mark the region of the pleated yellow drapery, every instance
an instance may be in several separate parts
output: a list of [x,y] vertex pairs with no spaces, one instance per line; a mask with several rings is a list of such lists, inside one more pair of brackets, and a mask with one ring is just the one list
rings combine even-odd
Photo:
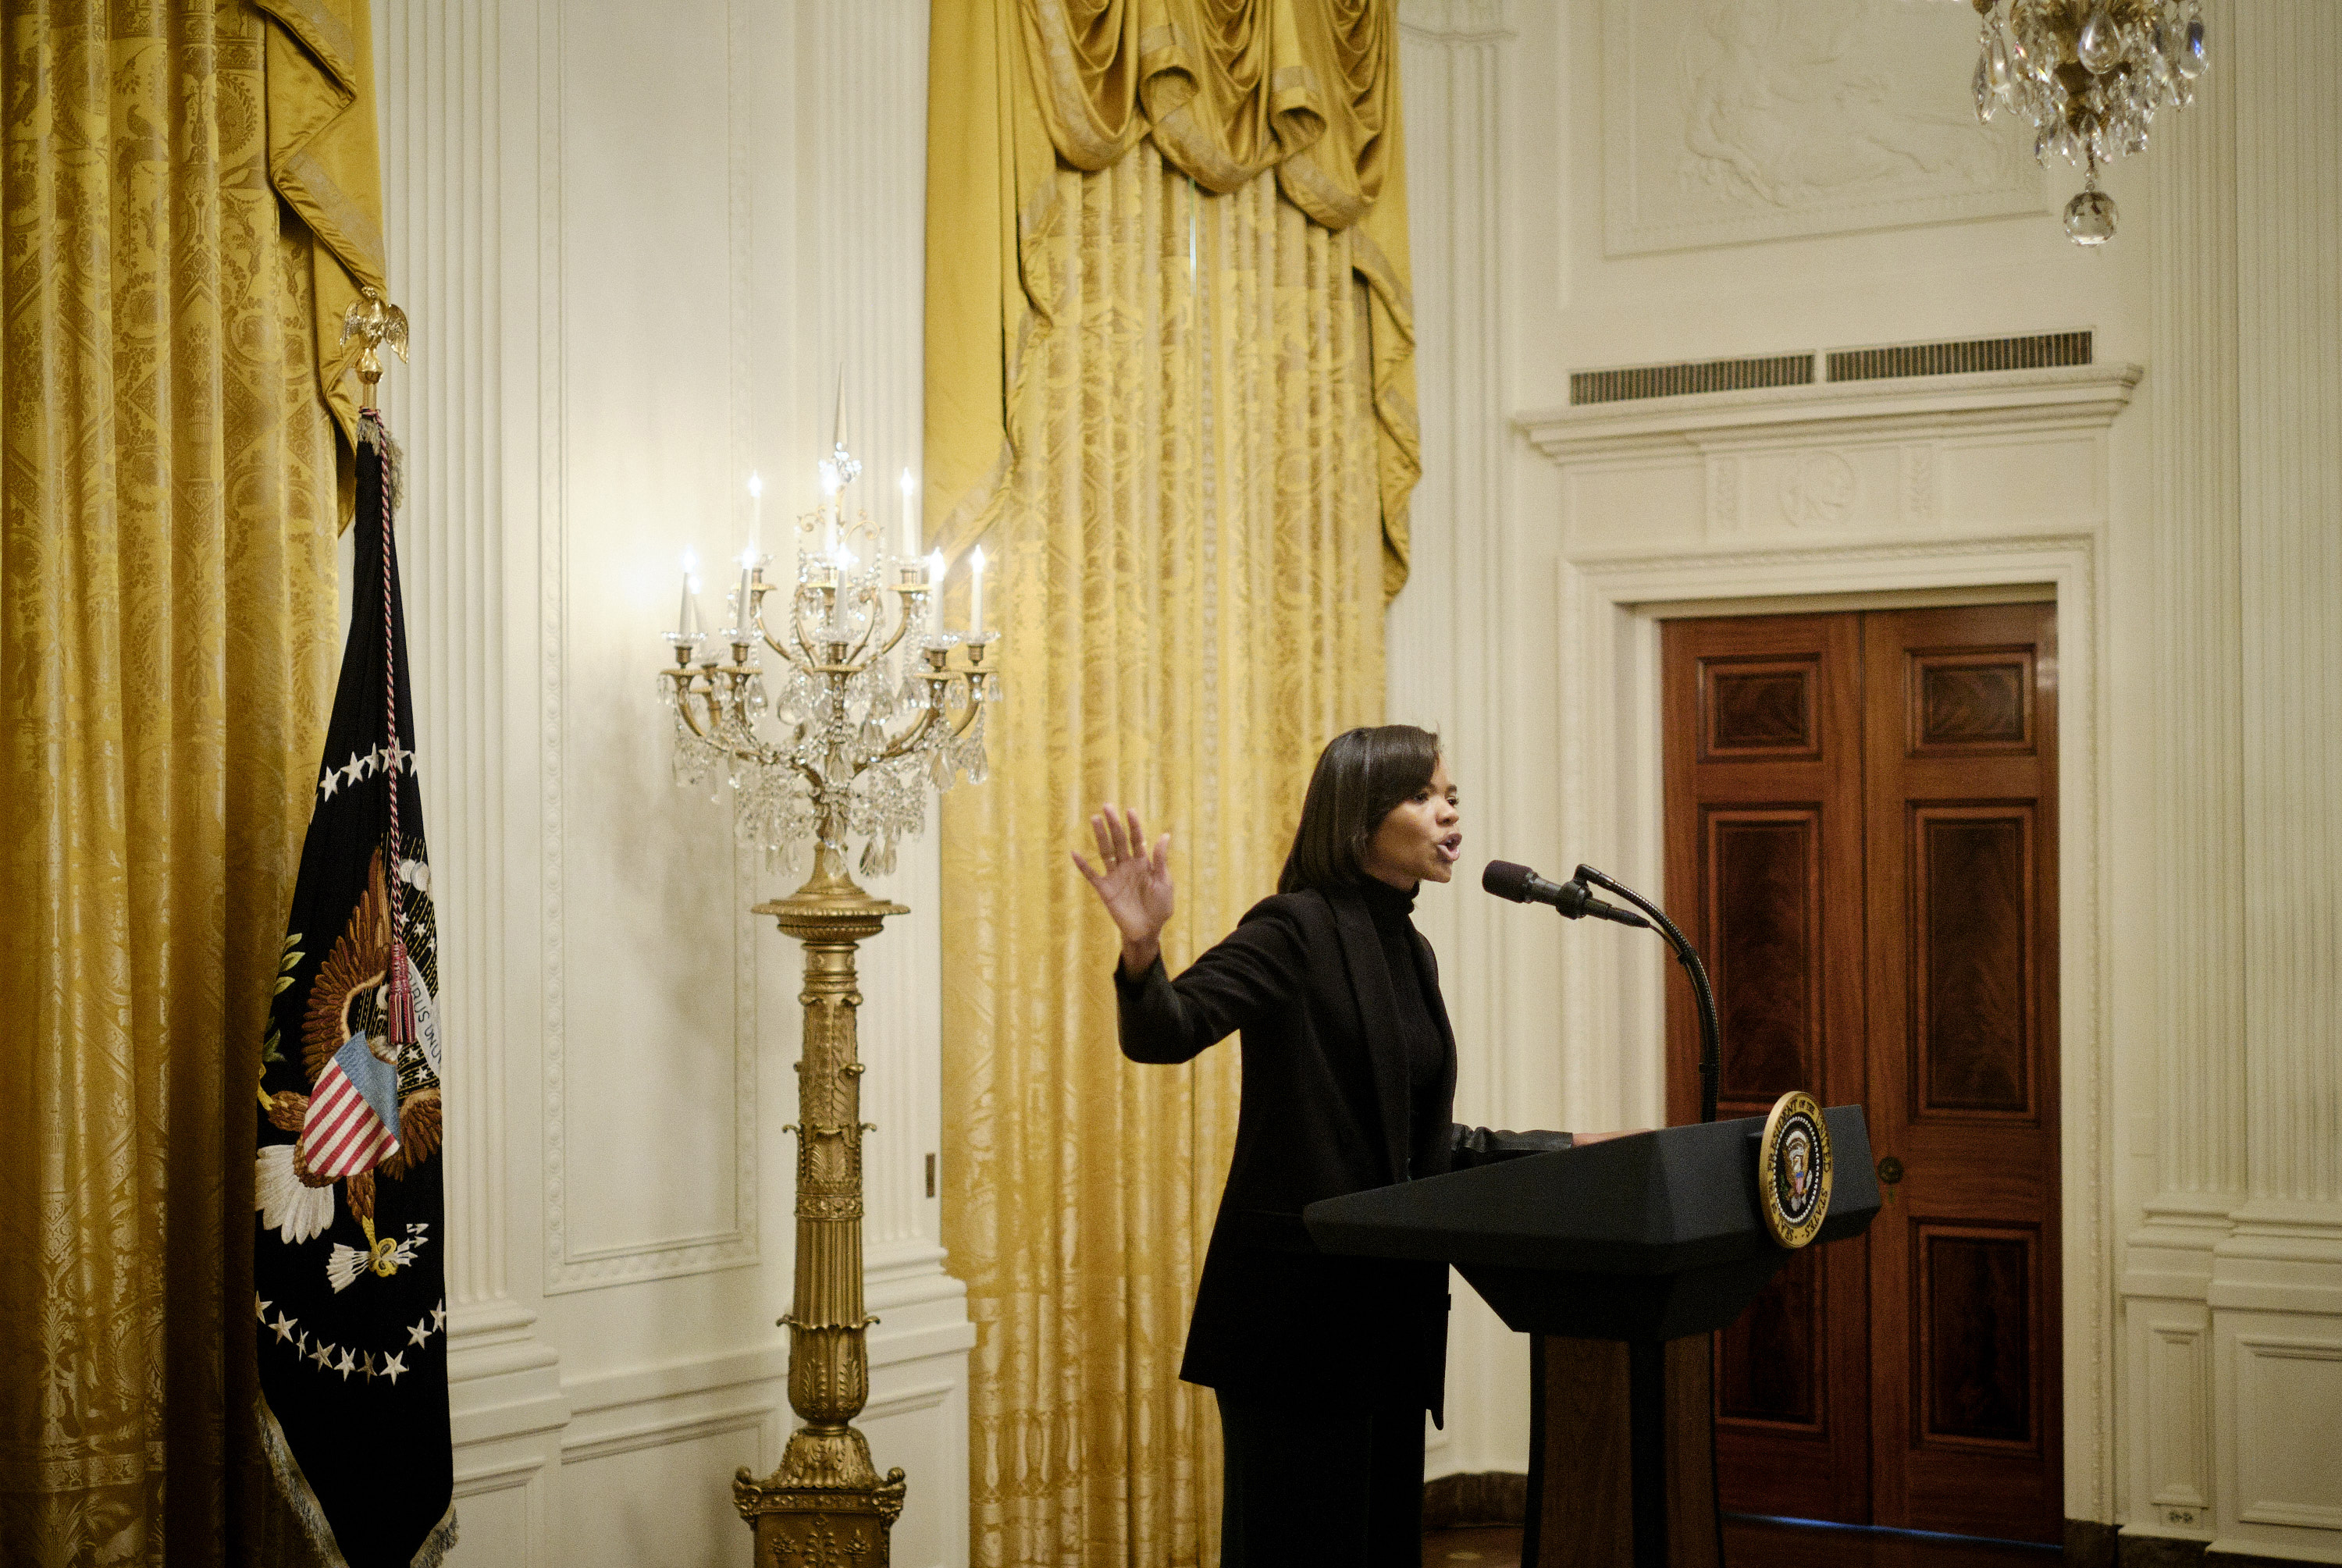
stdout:
[[10,1563],[300,1562],[265,1490],[252,1407],[252,1138],[258,1046],[335,666],[334,544],[337,469],[347,467],[326,397],[340,303],[382,275],[365,0],[273,5],[60,1],[10,5],[0,42],[0,1541]]
[[935,5],[930,72],[926,455],[927,489],[946,509],[937,541],[956,555],[998,516],[1017,453],[1025,347],[1056,315],[1058,285],[1046,257],[1066,220],[1056,169],[1103,170],[1144,138],[1206,191],[1225,195],[1271,171],[1286,197],[1321,225],[1347,234],[1351,266],[1366,284],[1386,595],[1396,594],[1407,572],[1407,500],[1421,472],[1395,0],[941,0]]
[[[1214,195],[1166,147],[1162,119],[1134,115],[1101,131],[1095,172],[1059,157],[1039,101],[1033,15],[1003,2],[937,6],[930,139],[927,459],[934,490],[957,498],[939,540],[956,552],[980,536],[996,568],[987,612],[1003,631],[1005,700],[989,713],[991,779],[944,797],[945,1239],[979,1331],[972,1364],[972,1560],[979,1565],[1216,1563],[1220,1496],[1217,1423],[1207,1395],[1176,1381],[1186,1322],[1234,1137],[1239,1064],[1232,1044],[1176,1070],[1126,1064],[1116,1046],[1113,930],[1066,854],[1098,800],[1126,801],[1173,834],[1178,910],[1165,944],[1175,970],[1273,888],[1317,750],[1334,733],[1380,715],[1381,612],[1394,558],[1382,292],[1361,260],[1364,224],[1332,228],[1296,205],[1266,142],[1221,113],[1222,145],[1252,148],[1253,175]],[[1276,30],[1326,33],[1340,6],[1249,6],[1251,53],[1274,65]],[[1288,103],[1308,83],[1286,78],[1278,95],[1224,92],[1212,102]],[[1141,79],[1122,52],[1091,50],[1098,77]],[[1136,47],[1144,7],[1101,8]],[[1395,83],[1378,134],[1396,145]]]

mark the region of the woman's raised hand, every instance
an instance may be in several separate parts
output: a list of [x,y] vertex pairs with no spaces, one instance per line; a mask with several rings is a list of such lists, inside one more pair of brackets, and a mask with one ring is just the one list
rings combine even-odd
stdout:
[[1107,803],[1090,820],[1104,867],[1096,867],[1076,851],[1072,858],[1099,896],[1122,937],[1124,971],[1134,976],[1144,973],[1159,954],[1159,937],[1173,911],[1173,885],[1167,864],[1168,833],[1161,836],[1149,852],[1136,812]]

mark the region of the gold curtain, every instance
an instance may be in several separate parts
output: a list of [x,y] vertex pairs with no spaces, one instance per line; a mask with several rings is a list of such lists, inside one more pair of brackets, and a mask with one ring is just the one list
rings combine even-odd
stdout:
[[1272,170],[1284,196],[1320,225],[1347,234],[1350,265],[1366,285],[1385,596],[1395,595],[1407,573],[1409,494],[1421,473],[1395,0],[937,0],[931,43],[926,359],[926,487],[945,509],[936,542],[956,555],[999,516],[1018,450],[1026,346],[1056,318],[1058,289],[1047,256],[1067,219],[1056,174],[1060,165],[1092,173],[1110,166],[1144,138],[1205,191],[1226,195]]
[[0,1536],[11,1563],[295,1562],[264,1491],[251,1402],[252,1084],[335,659],[334,547],[338,442],[325,394],[338,304],[382,274],[365,0],[275,7],[56,0],[10,6],[0,42]]
[[[1363,255],[1366,222],[1330,226],[1293,201],[1276,127],[1322,111],[1279,63],[1312,13],[1322,35],[1336,5],[1254,5],[1224,36],[1261,91],[1173,94],[1157,7],[1100,7],[1085,32],[1092,106],[1139,104],[1140,111],[1093,116],[1091,155],[1062,159],[1041,101],[1041,42],[1066,7],[978,3],[937,5],[930,122],[927,460],[933,490],[956,501],[937,541],[955,553],[981,536],[994,566],[1006,700],[988,714],[992,777],[944,797],[945,1240],[979,1331],[971,1367],[972,1561],[985,1568],[1038,1563],[1209,1564],[1218,1560],[1218,1427],[1208,1394],[1176,1381],[1187,1315],[1232,1145],[1239,1074],[1233,1044],[1180,1069],[1130,1065],[1116,1048],[1113,929],[1065,854],[1098,800],[1126,801],[1173,834],[1178,910],[1165,945],[1176,970],[1273,887],[1316,752],[1334,733],[1380,715],[1384,587],[1403,559],[1404,510],[1389,502],[1391,424],[1380,388],[1392,312]],[[1252,170],[1216,195],[1166,139],[1165,120],[1210,96],[1214,145]],[[1368,214],[1405,239],[1392,160]],[[1396,150],[1396,87],[1385,80],[1381,145]],[[1228,80],[1229,50],[1203,51]]]

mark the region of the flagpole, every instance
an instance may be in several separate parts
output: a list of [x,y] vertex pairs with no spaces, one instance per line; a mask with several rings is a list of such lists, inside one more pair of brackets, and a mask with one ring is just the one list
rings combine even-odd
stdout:
[[[357,471],[356,603],[331,713],[259,1066],[254,1273],[263,1444],[284,1501],[320,1553],[335,1561],[359,1541],[371,1560],[435,1568],[456,1540],[445,1365],[445,1281],[438,1243],[443,1223],[436,942],[420,798],[403,799],[415,782],[392,529],[395,452],[375,399],[386,349],[406,358],[407,319],[375,288],[344,313],[340,343],[364,384],[354,436]],[[347,1441],[353,1430],[367,1434],[362,1452]]]
[[[381,458],[379,572],[383,599],[383,662],[385,697],[385,747],[388,814],[383,863],[391,930],[386,989],[386,1037],[395,1060],[417,1041],[416,1016],[407,964],[403,900],[398,894],[400,864],[399,776],[402,754],[398,728],[394,600],[391,444],[375,394],[385,370],[380,350],[390,347],[403,363],[408,358],[405,313],[369,285],[363,286],[363,302],[352,305],[343,324],[342,339],[359,341],[360,353],[355,370],[362,385],[359,444],[375,445]],[[361,1214],[360,1223],[369,1246],[369,1265],[378,1273],[389,1273],[395,1243],[378,1239],[370,1214]]]

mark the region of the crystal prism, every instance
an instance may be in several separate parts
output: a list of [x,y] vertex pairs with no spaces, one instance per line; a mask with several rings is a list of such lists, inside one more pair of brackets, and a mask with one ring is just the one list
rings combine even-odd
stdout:
[[2122,45],[2112,18],[2104,4],[2092,8],[2080,31],[2077,42],[2077,53],[2083,65],[2094,75],[2103,75],[2111,69],[2121,57]]
[[2113,198],[2092,186],[2077,195],[2063,212],[2066,232],[2076,245],[2089,246],[2102,245],[2113,236],[2117,227],[2117,209]]
[[2174,63],[2175,67],[2180,75],[2191,81],[2200,77],[2208,65],[2205,26],[2200,17],[2191,17],[2187,25],[2184,42]]

